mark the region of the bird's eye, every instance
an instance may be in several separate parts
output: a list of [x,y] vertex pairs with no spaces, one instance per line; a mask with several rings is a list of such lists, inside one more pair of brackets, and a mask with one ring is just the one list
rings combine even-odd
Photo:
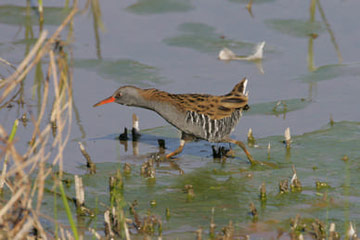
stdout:
[[117,93],[115,97],[116,98],[120,98],[122,94],[121,93]]

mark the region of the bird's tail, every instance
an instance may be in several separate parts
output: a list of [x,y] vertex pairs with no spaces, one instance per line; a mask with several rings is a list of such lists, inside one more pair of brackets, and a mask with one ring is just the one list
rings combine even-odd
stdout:
[[241,82],[234,86],[233,90],[229,93],[225,95],[224,96],[221,100],[221,105],[222,105],[227,108],[233,109],[237,109],[244,108],[244,109],[248,108],[247,101],[248,103],[248,93],[246,90],[247,82],[248,82],[247,78],[243,78]]
[[248,81],[249,80],[245,77],[244,77],[241,82],[240,82],[234,86],[234,87],[230,93],[227,95],[232,95],[237,96],[242,95],[246,96],[248,95],[248,91],[247,93],[246,89]]

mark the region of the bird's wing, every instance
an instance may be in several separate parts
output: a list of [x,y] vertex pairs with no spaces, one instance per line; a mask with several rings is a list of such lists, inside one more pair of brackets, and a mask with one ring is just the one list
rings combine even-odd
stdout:
[[247,105],[247,101],[248,101],[246,96],[216,96],[196,94],[181,94],[177,96],[182,100],[182,104],[178,104],[178,107],[186,111],[190,111],[195,112],[199,114],[203,114],[208,116],[212,119],[216,119],[217,120],[222,119],[226,117],[230,117],[235,110],[243,109]]
[[203,94],[172,94],[170,95],[173,100],[174,105],[186,111],[192,111],[201,114],[208,115],[212,119],[220,120],[226,117],[230,117],[234,111],[242,109],[247,106],[248,100],[246,90],[247,80],[245,77],[241,82],[234,86],[234,87],[230,93],[222,96],[215,96]]

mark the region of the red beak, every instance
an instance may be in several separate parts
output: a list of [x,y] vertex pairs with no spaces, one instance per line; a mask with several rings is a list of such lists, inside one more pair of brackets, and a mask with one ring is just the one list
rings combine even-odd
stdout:
[[111,96],[111,97],[105,99],[93,105],[93,107],[95,107],[105,104],[110,103],[115,101],[115,98]]

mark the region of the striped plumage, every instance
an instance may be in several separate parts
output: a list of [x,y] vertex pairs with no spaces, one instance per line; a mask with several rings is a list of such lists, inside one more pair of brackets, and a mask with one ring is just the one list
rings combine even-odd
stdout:
[[[213,142],[232,142],[239,145],[238,141],[229,139],[229,135],[234,129],[241,117],[242,111],[248,109],[248,98],[246,88],[248,80],[245,78],[235,86],[229,94],[219,96],[215,96],[207,94],[173,94],[155,89],[142,89],[132,86],[125,86],[116,90],[112,96],[94,105],[97,106],[110,102],[116,102],[123,105],[141,107],[155,111],[171,124],[180,130],[184,135],[191,136]],[[250,155],[245,149],[245,153]]]
[[[225,117],[219,120],[215,119],[211,119],[208,115],[198,113],[194,111],[188,111],[185,119],[186,123],[193,125],[201,129],[201,134],[197,135],[196,137],[206,140],[210,142],[220,142],[233,131],[235,127],[240,119],[242,114],[240,110],[236,110],[232,112],[231,116]],[[191,133],[184,131],[189,134]]]

